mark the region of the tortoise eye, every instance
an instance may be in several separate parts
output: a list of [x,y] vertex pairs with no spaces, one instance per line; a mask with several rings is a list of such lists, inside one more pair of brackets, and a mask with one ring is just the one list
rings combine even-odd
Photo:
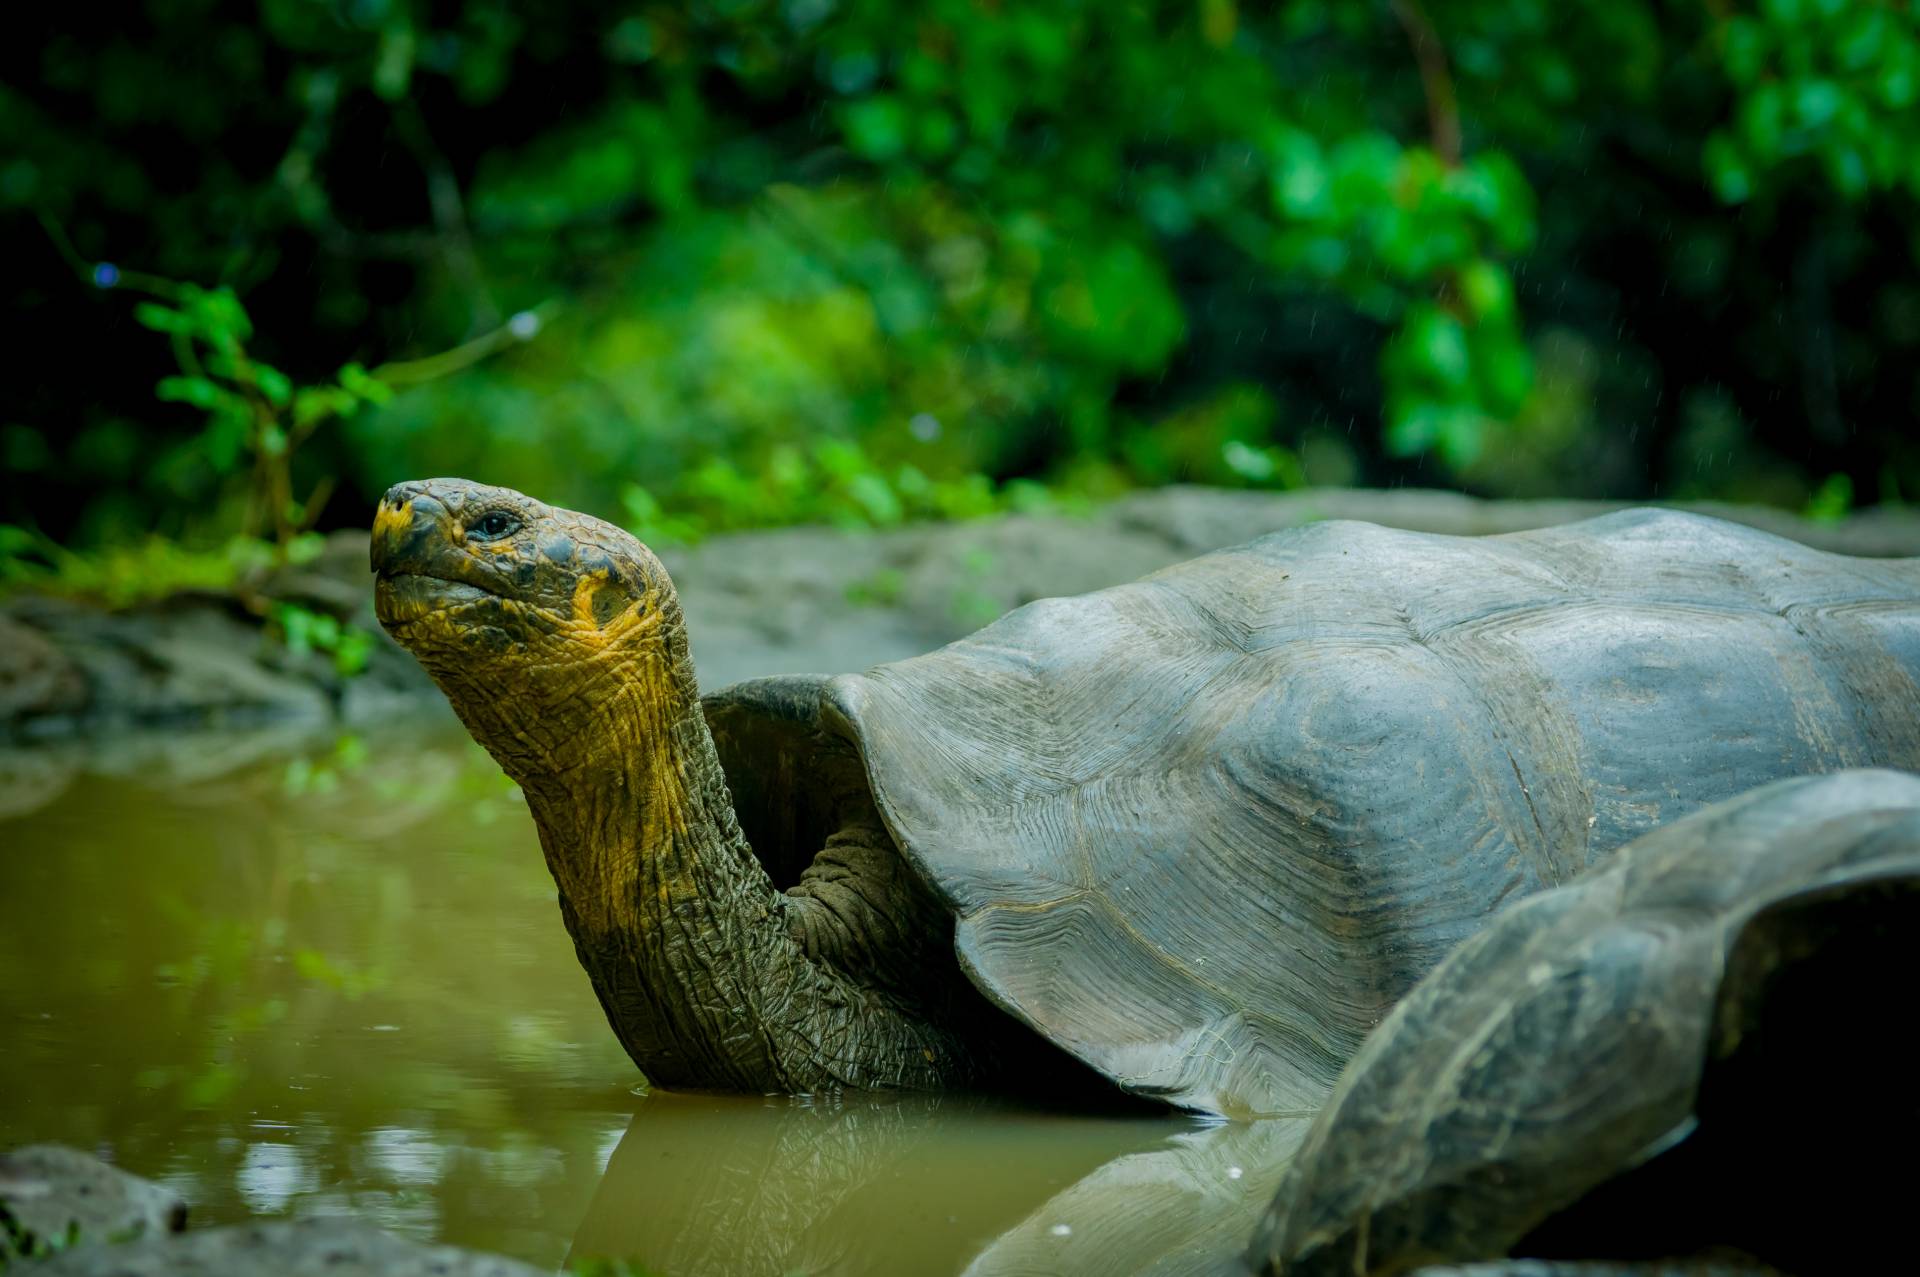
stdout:
[[520,527],[518,520],[509,514],[499,511],[493,511],[484,515],[468,528],[468,535],[470,539],[485,541],[498,540],[510,535]]

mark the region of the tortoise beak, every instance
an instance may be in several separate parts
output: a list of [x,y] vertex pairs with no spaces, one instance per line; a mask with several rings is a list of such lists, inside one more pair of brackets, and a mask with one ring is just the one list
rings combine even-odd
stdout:
[[432,495],[424,481],[397,484],[388,490],[379,503],[373,526],[370,547],[370,565],[373,572],[383,577],[411,574],[430,574],[434,551],[451,543],[452,516],[445,504]]

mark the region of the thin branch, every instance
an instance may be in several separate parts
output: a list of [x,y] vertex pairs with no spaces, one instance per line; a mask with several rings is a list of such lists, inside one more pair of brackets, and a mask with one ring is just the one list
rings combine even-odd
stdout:
[[[58,252],[80,281],[96,288],[126,289],[145,293],[171,301],[177,301],[181,290],[174,281],[142,272],[124,269],[106,262],[87,261],[77,250],[62,225],[44,208],[36,208],[37,218]],[[111,279],[103,278],[102,270],[112,269]]]
[[559,312],[562,304],[556,299],[551,299],[510,318],[507,324],[472,339],[456,347],[414,360],[388,362],[371,369],[371,376],[395,386],[426,382],[466,368],[509,346],[529,339]]
[[1419,0],[1389,0],[1390,6],[1409,38],[1418,66],[1427,105],[1433,149],[1445,164],[1452,168],[1460,163],[1462,151],[1461,129],[1456,95],[1444,48],[1432,23]]
[[492,328],[500,324],[499,310],[483,277],[457,177],[442,152],[433,141],[418,108],[410,98],[397,106],[393,115],[396,127],[424,170],[431,207],[447,270],[472,299],[474,328]]
[[319,479],[300,508],[301,514],[295,529],[296,533],[302,533],[314,527],[320,515],[335,490],[337,480],[329,474]]
[[[297,223],[311,232],[326,251],[337,257],[365,260],[431,261],[448,253],[440,235],[426,230],[370,232],[353,229],[339,219],[328,190],[314,178],[314,167],[327,142],[338,94],[332,91],[312,95],[308,115],[296,133],[276,169],[276,179],[284,192]],[[437,216],[443,212],[444,194],[430,188],[429,192]]]

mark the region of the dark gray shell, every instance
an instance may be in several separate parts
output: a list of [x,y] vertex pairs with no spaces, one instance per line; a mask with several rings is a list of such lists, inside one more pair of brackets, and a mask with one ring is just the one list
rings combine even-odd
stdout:
[[821,721],[857,742],[882,813],[907,856],[956,911],[959,959],[988,997],[1125,1088],[1186,1106],[1237,1115],[1314,1110],[1365,1034],[1410,986],[1502,903],[1566,881],[1629,838],[1777,777],[1872,765],[1920,768],[1920,562],[1846,559],[1706,517],[1636,510],[1561,528],[1489,538],[1451,538],[1337,521],[1281,532],[1111,590],[1031,604],[945,649],[824,684]]
[[1254,1264],[1287,1275],[1409,1272],[1422,1264],[1526,1254],[1602,1259],[1683,1255],[1717,1244],[1799,1271],[1805,1262],[1829,1271],[1842,1248],[1896,1222],[1875,1208],[1873,1181],[1890,1179],[1861,1146],[1900,1148],[1916,1124],[1905,1023],[1920,910],[1920,777],[1879,770],[1777,782],[1638,839],[1584,879],[1517,905],[1467,942],[1412,991],[1355,1057],[1282,1184],[1254,1245]]

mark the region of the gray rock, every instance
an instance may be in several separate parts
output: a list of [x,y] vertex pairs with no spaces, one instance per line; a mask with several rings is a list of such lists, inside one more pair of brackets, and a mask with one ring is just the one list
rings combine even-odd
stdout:
[[542,1270],[502,1257],[402,1239],[357,1222],[333,1219],[256,1223],[184,1233],[188,1206],[171,1190],[118,1169],[77,1149],[39,1144],[0,1154],[0,1268],[23,1255],[38,1256],[30,1270],[39,1277],[372,1277],[544,1277]]
[[[1588,501],[1490,501],[1445,491],[1322,489],[1280,493],[1174,487],[1134,494],[1082,516],[1026,516],[864,533],[808,528],[740,533],[661,553],[680,593],[701,684],[708,689],[764,674],[854,671],[921,653],[972,632],[1010,609],[1043,597],[1072,595],[1119,584],[1211,550],[1240,543],[1268,532],[1325,519],[1357,519],[1395,528],[1460,535],[1496,534],[1553,526],[1624,508],[1627,503]],[[1742,523],[1828,551],[1867,556],[1920,556],[1920,515],[1880,509],[1821,524],[1770,508],[1696,503],[1677,506]]]
[[[183,732],[299,727],[320,738],[348,726],[441,708],[444,703],[412,659],[384,636],[372,615],[365,534],[349,531],[332,535],[317,560],[252,578],[238,595],[191,591],[124,608],[28,593],[0,602],[0,744],[36,746],[52,741],[100,742],[102,747],[124,747],[143,735],[173,738]],[[264,619],[285,602],[362,631],[371,645],[365,670],[351,677],[341,675],[328,652],[295,652],[270,636]]]
[[1176,486],[1136,494],[1116,502],[1101,512],[1119,525],[1155,532],[1193,555],[1269,531],[1323,519],[1357,519],[1399,529],[1458,535],[1487,535],[1529,530],[1579,521],[1633,506],[1658,506],[1709,515],[1795,540],[1820,550],[1869,557],[1902,557],[1920,554],[1920,514],[1904,507],[1876,507],[1832,521],[1812,521],[1777,508],[1716,502],[1627,502],[1588,500],[1499,500],[1434,489],[1308,489],[1286,492],[1252,492]]
[[0,616],[0,720],[12,720],[31,715],[55,714],[72,710],[85,701],[86,684],[75,663],[41,632],[5,616]]
[[31,1268],[36,1277],[372,1277],[549,1277],[543,1270],[499,1256],[406,1240],[349,1220],[315,1219],[238,1225],[188,1233],[177,1238],[157,1237],[116,1246],[82,1247],[62,1253]]
[[73,1238],[80,1245],[137,1238],[163,1239],[185,1227],[187,1204],[170,1190],[120,1170],[79,1150],[57,1145],[33,1145],[0,1154],[0,1210],[5,1214],[0,1231],[0,1267],[20,1249],[34,1254],[33,1238],[44,1248],[64,1247]]

